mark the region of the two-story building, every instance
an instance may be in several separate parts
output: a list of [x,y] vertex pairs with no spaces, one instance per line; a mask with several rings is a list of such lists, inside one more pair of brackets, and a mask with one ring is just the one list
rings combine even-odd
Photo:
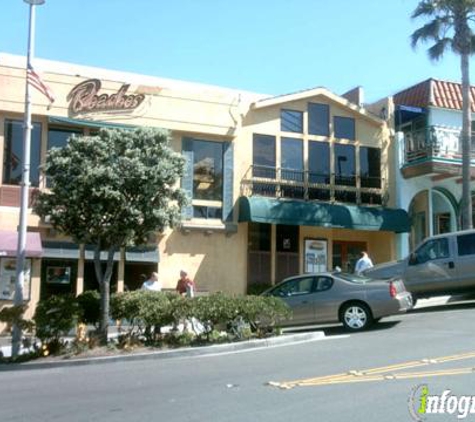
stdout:
[[[460,208],[462,193],[462,150],[460,140],[462,121],[462,103],[461,84],[433,79],[428,79],[393,95],[397,150],[395,157],[399,169],[396,173],[398,196],[398,206],[409,211],[412,224],[409,241],[405,243],[406,252],[426,237],[436,234],[454,231],[461,228],[460,215]],[[472,150],[475,150],[475,88],[471,86],[472,116]],[[475,176],[475,155],[472,159],[472,181]]]
[[[39,93],[33,92],[33,120],[31,158],[31,190],[48,188],[40,167],[50,148],[64,146],[71,134],[94,135],[99,127],[121,128],[148,126],[170,130],[172,147],[186,157],[187,171],[181,183],[191,200],[190,206],[183,210],[183,223],[180,228],[156,234],[150,243],[117,251],[113,282],[115,290],[139,288],[140,275],[158,269],[164,287],[174,289],[180,269],[185,268],[201,290],[243,293],[252,285],[274,283],[294,273],[331,270],[336,266],[351,271],[360,251],[367,250],[376,263],[395,258],[396,235],[410,230],[407,212],[396,208],[395,185],[389,177],[393,160],[389,157],[391,130],[386,121],[362,108],[359,89],[340,97],[323,87],[275,97],[199,84],[41,60],[36,60],[45,83],[55,92],[56,100],[52,105]],[[25,82],[25,61],[23,57],[0,54],[0,161],[2,165],[0,184],[0,306],[11,303],[15,278],[16,233],[19,217]],[[92,253],[87,245],[77,245],[29,211],[27,252],[29,273],[24,293],[33,306],[41,297],[64,292],[76,293],[97,287],[92,266]]]

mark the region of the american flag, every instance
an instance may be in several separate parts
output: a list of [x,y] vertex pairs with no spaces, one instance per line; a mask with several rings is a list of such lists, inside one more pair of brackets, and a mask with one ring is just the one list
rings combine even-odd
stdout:
[[29,84],[40,92],[48,98],[50,102],[50,104],[54,102],[55,98],[53,93],[49,87],[41,80],[40,76],[36,73],[32,67],[28,67],[27,72],[27,78],[28,84]]

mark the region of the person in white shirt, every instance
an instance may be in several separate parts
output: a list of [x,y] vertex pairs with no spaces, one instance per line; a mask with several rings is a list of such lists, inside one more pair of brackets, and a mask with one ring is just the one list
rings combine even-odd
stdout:
[[157,272],[153,272],[148,280],[147,280],[143,283],[141,288],[142,290],[153,291],[160,291],[162,290],[162,286],[158,279],[158,274]]
[[360,276],[363,272],[365,270],[373,267],[373,264],[366,251],[362,251],[361,253],[361,257],[357,262],[355,268],[355,273]]

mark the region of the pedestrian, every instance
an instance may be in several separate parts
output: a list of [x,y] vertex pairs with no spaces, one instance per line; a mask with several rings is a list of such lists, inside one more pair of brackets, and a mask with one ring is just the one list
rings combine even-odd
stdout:
[[362,274],[365,270],[373,267],[373,264],[366,251],[362,251],[361,253],[361,257],[357,262],[355,266],[355,273],[358,275],[362,275]]
[[160,291],[162,290],[162,286],[158,279],[158,273],[156,272],[152,272],[150,278],[143,283],[141,288],[142,290],[153,291]]
[[196,291],[196,286],[194,282],[188,276],[188,275],[187,271],[181,269],[180,273],[180,277],[177,283],[176,287],[176,291],[181,295],[185,295],[188,297],[194,297],[195,289]]

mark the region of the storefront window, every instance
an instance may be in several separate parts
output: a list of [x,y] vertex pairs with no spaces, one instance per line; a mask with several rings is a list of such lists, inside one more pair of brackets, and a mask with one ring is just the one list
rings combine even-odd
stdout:
[[68,140],[71,135],[76,134],[82,134],[82,131],[79,129],[68,129],[50,128],[48,132],[48,152],[52,148],[61,148],[66,146]]
[[[0,258],[0,299],[5,300],[13,300],[14,298],[16,277],[16,258]],[[25,262],[24,271],[25,269],[23,292],[23,300],[29,300],[30,298],[31,266],[31,261],[27,259]]]
[[194,140],[193,145],[193,199],[221,201],[223,188],[223,144],[217,142]]
[[[3,184],[18,185],[21,183],[22,173],[23,144],[24,131],[23,128],[23,122],[12,120],[5,120],[5,138],[3,172]],[[41,124],[37,123],[33,123],[33,127],[31,131],[30,171],[30,181],[32,187],[39,187],[39,171],[41,148]]]

